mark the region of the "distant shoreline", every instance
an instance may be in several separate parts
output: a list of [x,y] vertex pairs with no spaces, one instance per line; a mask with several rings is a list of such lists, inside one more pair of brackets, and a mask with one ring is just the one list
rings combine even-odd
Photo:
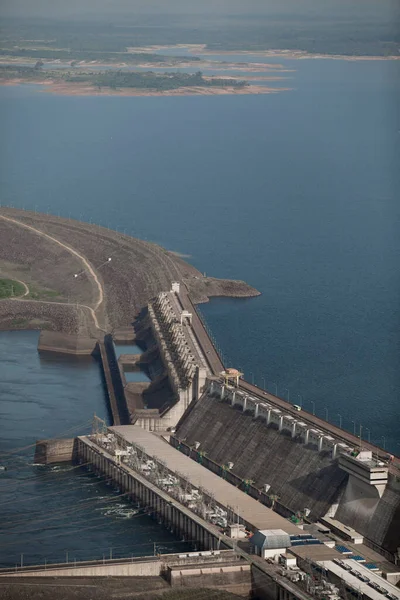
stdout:
[[8,79],[0,79],[0,86],[33,85],[43,86],[43,91],[56,95],[73,96],[114,96],[137,97],[193,96],[198,95],[204,96],[219,95],[253,95],[278,93],[286,91],[291,91],[292,88],[272,88],[260,85],[250,85],[242,87],[227,86],[219,87],[182,87],[170,90],[161,91],[152,89],[138,88],[127,88],[113,89],[105,87],[99,89],[91,85],[85,84],[61,82],[48,80],[36,81],[20,78],[12,78]]
[[348,55],[315,53],[299,50],[278,49],[274,50],[215,50],[207,48],[206,44],[174,44],[172,45],[157,45],[134,48],[129,49],[132,54],[144,52],[176,49],[186,49],[194,56],[200,55],[237,56],[256,56],[268,58],[309,59],[357,60],[400,60],[400,55],[383,56],[379,55]]

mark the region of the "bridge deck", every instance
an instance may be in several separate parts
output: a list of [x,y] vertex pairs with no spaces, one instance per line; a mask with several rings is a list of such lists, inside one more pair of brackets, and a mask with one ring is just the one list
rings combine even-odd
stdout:
[[196,488],[201,487],[212,494],[218,504],[224,507],[229,507],[254,528],[262,530],[267,529],[281,529],[290,534],[300,534],[299,528],[273,511],[236,488],[217,475],[208,470],[171,446],[164,440],[158,436],[139,427],[139,426],[113,426],[109,429],[122,437],[129,443],[139,445],[148,456],[162,460],[169,470],[188,481]]

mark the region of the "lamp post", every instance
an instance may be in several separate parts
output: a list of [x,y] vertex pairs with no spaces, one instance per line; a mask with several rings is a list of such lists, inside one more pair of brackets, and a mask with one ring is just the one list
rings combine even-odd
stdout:
[[265,377],[261,377],[261,379],[263,383],[263,389],[266,390],[266,381]]
[[277,383],[273,382],[271,382],[274,386],[275,384],[275,396],[278,396],[278,388]]
[[368,439],[367,437],[369,444],[371,440],[370,439],[370,432],[369,428],[365,428],[365,429],[368,433],[367,436],[368,434]]
[[342,415],[338,413],[339,421],[339,428],[342,428]]
[[299,394],[297,395],[300,400],[300,403],[299,405],[302,409],[303,400],[302,396],[303,395]]
[[254,373],[252,372],[250,372],[252,383],[253,386],[254,384]]
[[311,400],[312,401],[310,401],[313,406],[313,413],[311,414],[315,415],[315,402]]
[[326,421],[329,421],[328,412],[328,408],[326,407],[324,408],[326,416]]
[[290,399],[290,392],[289,388],[284,388],[285,391],[287,391],[287,400],[289,403]]
[[353,424],[353,434],[355,437],[356,433],[356,423],[355,421],[351,421]]
[[383,435],[382,437],[383,443],[383,449],[386,450],[386,439]]

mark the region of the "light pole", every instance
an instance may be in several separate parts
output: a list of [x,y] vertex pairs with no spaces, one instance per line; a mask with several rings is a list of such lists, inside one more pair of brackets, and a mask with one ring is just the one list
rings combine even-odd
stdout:
[[300,403],[299,405],[302,409],[303,400],[302,396],[303,395],[299,394],[297,395],[300,400]]
[[353,424],[353,434],[355,437],[356,433],[356,425],[355,421],[351,421]]
[[311,400],[312,401],[310,401],[313,406],[313,413],[311,414],[315,415],[315,402]]
[[370,432],[369,428],[365,428],[365,430],[369,433],[367,434],[368,436],[368,441],[370,444],[371,439],[370,441]]
[[339,428],[342,428],[342,415],[338,413],[339,421]]
[[250,372],[252,383],[253,386],[254,384],[254,373],[252,372]]
[[383,435],[382,437],[383,443],[383,449],[386,450],[386,439]]
[[263,383],[263,389],[266,390],[266,382],[265,377],[261,377],[261,379]]
[[271,382],[274,386],[275,384],[275,395],[277,398],[278,394],[278,388],[277,383],[273,382]]
[[326,420],[327,422],[329,421],[328,412],[328,408],[326,407],[324,408],[326,416]]
[[287,400],[289,403],[290,399],[290,392],[289,388],[284,388],[285,391],[287,391]]

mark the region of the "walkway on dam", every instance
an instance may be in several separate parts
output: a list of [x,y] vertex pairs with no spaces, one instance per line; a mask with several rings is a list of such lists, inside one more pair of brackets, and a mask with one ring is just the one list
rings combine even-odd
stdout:
[[122,437],[129,443],[139,445],[148,456],[162,461],[170,471],[190,482],[196,488],[202,488],[212,496],[218,504],[224,507],[230,507],[244,521],[250,524],[253,528],[262,530],[267,529],[281,529],[290,534],[300,534],[300,528],[238,489],[220,477],[194,461],[171,446],[164,440],[158,436],[136,425],[111,427],[110,430]]

